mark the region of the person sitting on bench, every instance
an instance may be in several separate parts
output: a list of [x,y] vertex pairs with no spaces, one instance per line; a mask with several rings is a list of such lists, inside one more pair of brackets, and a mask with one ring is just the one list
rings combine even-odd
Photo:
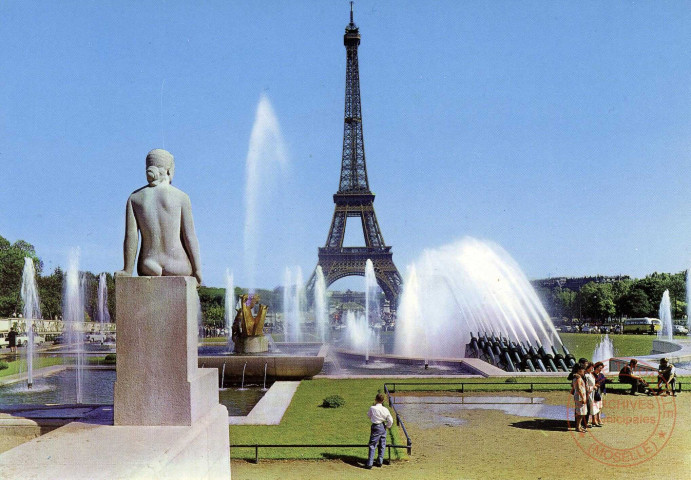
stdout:
[[637,364],[637,360],[635,358],[630,360],[629,364],[624,366],[619,373],[619,382],[624,383],[631,384],[631,389],[630,394],[635,396],[640,387],[645,385],[647,383],[640,377],[635,375],[634,372]]
[[674,389],[675,385],[675,369],[674,365],[669,362],[667,358],[661,359],[658,371],[658,380],[657,385],[658,393],[662,393],[662,384],[664,384],[666,394],[670,394],[670,386],[671,388],[671,393],[674,397],[675,393]]

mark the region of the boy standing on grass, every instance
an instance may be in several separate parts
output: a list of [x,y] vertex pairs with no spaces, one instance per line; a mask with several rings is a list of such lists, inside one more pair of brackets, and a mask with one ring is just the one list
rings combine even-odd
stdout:
[[368,417],[372,423],[369,444],[369,457],[365,468],[369,469],[373,468],[375,449],[379,445],[377,468],[383,465],[384,452],[386,447],[386,438],[387,428],[391,428],[393,424],[393,419],[388,409],[382,405],[386,397],[382,393],[378,393],[375,398],[375,404],[368,410]]

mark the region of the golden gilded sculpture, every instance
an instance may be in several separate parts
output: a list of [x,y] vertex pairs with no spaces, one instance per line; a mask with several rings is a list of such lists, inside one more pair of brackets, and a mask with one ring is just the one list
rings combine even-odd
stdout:
[[[234,321],[240,325],[240,333],[246,336],[255,336],[263,334],[263,328],[268,306],[259,304],[260,296],[244,294],[241,297],[241,308],[237,310],[237,314]],[[256,315],[252,315],[252,311],[258,303],[258,311]]]

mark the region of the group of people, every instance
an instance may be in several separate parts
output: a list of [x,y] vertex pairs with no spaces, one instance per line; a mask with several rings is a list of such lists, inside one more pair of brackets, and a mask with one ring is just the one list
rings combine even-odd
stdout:
[[602,372],[604,365],[601,361],[594,363],[582,358],[575,364],[569,377],[572,382],[571,393],[574,399],[575,425],[576,432],[586,432],[588,428],[604,426],[601,420],[602,401],[603,396],[606,392],[606,383],[612,383]]
[[[601,362],[593,363],[582,357],[574,366],[568,378],[572,383],[571,390],[574,400],[575,422],[575,430],[579,432],[586,432],[588,428],[603,426],[601,415],[603,404],[603,397],[606,393],[606,384],[613,382],[603,374],[604,364]],[[638,361],[633,359],[619,371],[618,382],[632,385],[629,394],[634,395],[638,393],[675,395],[674,390],[675,366],[664,357],[660,362],[657,380],[657,391],[650,390],[648,383],[635,372]]]
[[657,384],[657,388],[654,390],[650,388],[648,383],[642,378],[634,373],[638,362],[636,359],[631,359],[629,363],[623,367],[619,373],[619,382],[626,383],[631,385],[630,395],[635,395],[638,393],[645,393],[649,395],[658,395],[662,394],[669,395],[675,395],[674,389],[675,369],[674,365],[666,358],[662,358],[658,367]]

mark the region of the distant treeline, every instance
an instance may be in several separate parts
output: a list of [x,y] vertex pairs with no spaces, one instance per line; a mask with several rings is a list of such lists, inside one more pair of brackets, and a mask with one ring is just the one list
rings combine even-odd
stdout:
[[683,318],[686,314],[686,272],[681,272],[672,274],[656,272],[641,279],[634,279],[627,277],[593,277],[597,279],[584,284],[580,289],[576,291],[560,286],[566,282],[549,282],[543,281],[535,282],[537,292],[551,317],[595,321],[604,321],[609,318],[634,317],[658,317],[660,304],[665,290],[669,290],[672,318]]
[[[34,246],[22,239],[12,243],[0,235],[0,317],[10,317],[21,314],[23,308],[20,292],[25,256],[33,259],[36,272],[43,319],[53,319],[60,318],[62,314],[63,280],[65,273],[59,266],[48,275],[43,272],[44,265],[36,253]],[[205,323],[221,326],[224,318],[224,288],[200,287],[199,294],[203,316]],[[98,274],[85,271],[85,306],[84,317],[86,321],[97,320],[98,296]],[[263,304],[268,304],[271,312],[276,312],[282,303],[282,291],[278,290],[258,290]],[[115,300],[115,285],[113,275],[107,272],[106,277],[108,296],[108,308],[112,321],[116,321]],[[234,290],[237,296],[246,291],[238,287]]]
[[[686,313],[686,283],[685,272],[672,274],[656,272],[640,280],[627,277],[596,277],[576,290],[562,287],[570,282],[561,282],[556,279],[534,282],[537,292],[551,317],[597,321],[620,317],[657,317],[660,303],[665,290],[669,290],[673,318],[682,318]],[[36,271],[43,318],[52,319],[61,316],[64,271],[58,266],[49,274],[43,274],[43,263],[36,254],[34,246],[22,239],[12,243],[0,235],[0,317],[8,317],[22,313],[22,304],[20,294],[21,280],[25,256],[33,259]],[[199,294],[205,324],[222,326],[224,317],[225,288],[200,287]],[[97,320],[97,308],[98,274],[84,272],[86,279],[86,291],[85,320]],[[260,289],[256,291],[261,297],[261,303],[269,305],[269,312],[278,312],[282,310],[283,295],[281,287],[272,290]],[[112,321],[115,321],[115,290],[114,279],[111,273],[107,273],[108,306]],[[235,291],[236,296],[248,290],[236,286]]]

